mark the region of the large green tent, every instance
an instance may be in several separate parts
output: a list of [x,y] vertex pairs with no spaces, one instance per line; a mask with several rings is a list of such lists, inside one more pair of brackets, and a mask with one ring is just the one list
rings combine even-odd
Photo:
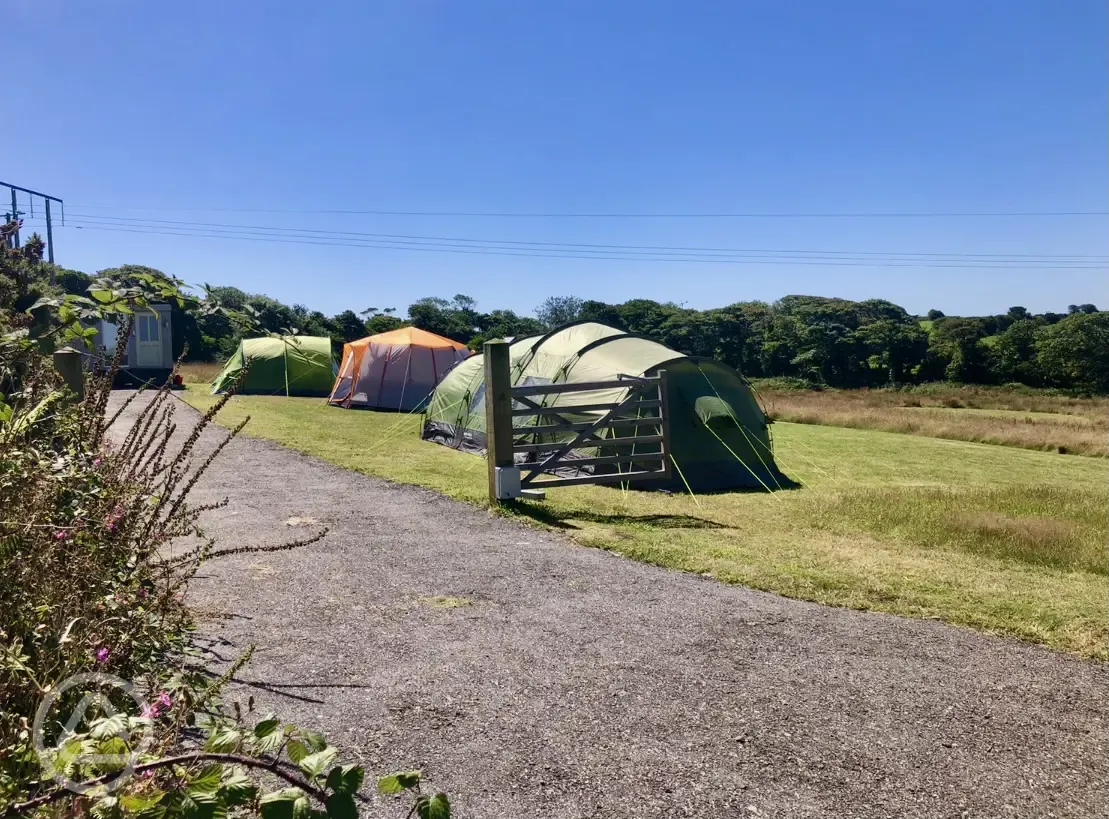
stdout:
[[[776,467],[768,420],[747,381],[732,368],[718,361],[685,356],[652,340],[594,322],[577,322],[541,336],[514,341],[510,348],[511,374],[515,385],[615,380],[620,375],[647,376],[667,371],[671,455],[676,466],[669,481],[657,479],[642,482],[642,488],[691,489],[696,491],[744,488],[777,489],[791,484]],[[474,452],[484,451],[486,443],[484,396],[484,356],[477,355],[458,363],[436,388],[429,405],[423,429],[423,439]],[[571,420],[591,420],[602,414],[595,411],[572,412],[575,406],[620,400],[627,395],[626,389],[562,393],[545,396],[544,405],[566,407]],[[581,450],[586,458],[599,450]]]
[[212,394],[219,393],[228,388],[246,367],[247,373],[238,391],[244,393],[296,396],[328,396],[333,385],[335,374],[330,338],[324,337],[300,336],[274,336],[260,338],[244,339],[212,384]]

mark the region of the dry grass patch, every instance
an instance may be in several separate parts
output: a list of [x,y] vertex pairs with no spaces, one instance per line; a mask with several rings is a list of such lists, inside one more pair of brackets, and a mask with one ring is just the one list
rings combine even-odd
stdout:
[[767,391],[762,396],[774,420],[878,430],[938,438],[1011,446],[1035,450],[1103,457],[1109,454],[1109,400],[1074,398],[952,390],[949,395],[889,390]]
[[208,384],[212,382],[222,369],[224,365],[219,362],[185,362],[180,365],[179,371],[185,384]]

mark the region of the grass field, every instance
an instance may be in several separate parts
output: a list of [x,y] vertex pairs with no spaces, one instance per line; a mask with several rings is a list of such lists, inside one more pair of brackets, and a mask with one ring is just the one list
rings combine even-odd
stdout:
[[772,417],[781,421],[881,430],[931,437],[1011,446],[1044,451],[1102,457],[1109,455],[1109,399],[1085,399],[981,387],[906,391],[888,390],[765,390],[760,393]]
[[[772,494],[748,492],[693,497],[606,487],[569,487],[550,491],[546,502],[520,502],[504,508],[504,513],[558,529],[584,545],[608,549],[633,558],[815,602],[929,618],[1019,637],[1091,657],[1108,658],[1109,611],[1106,508],[1109,503],[1105,460],[841,427],[779,423],[774,428],[779,463],[806,488]],[[431,488],[471,503],[485,503],[486,479],[483,459],[418,440],[419,416],[335,409],[320,400],[249,396],[233,398],[220,417],[228,425],[251,416],[246,432],[367,474]],[[183,399],[203,410],[215,400],[200,389],[189,389]]]

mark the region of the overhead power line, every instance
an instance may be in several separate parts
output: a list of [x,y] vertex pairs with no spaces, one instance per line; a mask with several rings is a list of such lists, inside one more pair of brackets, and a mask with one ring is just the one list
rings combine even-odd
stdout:
[[[1109,215],[1109,211],[1070,210],[1052,211],[954,211],[848,212],[739,211],[735,212],[588,212],[456,211],[369,209],[312,209],[313,213],[411,217],[563,219],[853,219],[1032,218],[1100,217]],[[75,206],[88,210],[180,212],[298,213],[303,214],[304,208],[237,208],[215,207],[137,206],[79,204]]]
[[731,265],[757,264],[768,265],[889,268],[894,267],[1016,270],[1021,269],[1104,269],[1105,265],[1078,259],[1051,261],[1044,259],[1005,259],[911,258],[872,256],[860,257],[825,255],[810,255],[815,251],[783,252],[755,252],[747,251],[699,253],[688,251],[659,252],[592,249],[585,246],[545,247],[475,244],[479,240],[439,241],[363,238],[311,234],[278,228],[267,228],[260,230],[228,229],[212,227],[165,226],[106,221],[85,221],[72,218],[70,224],[77,229],[152,235],[343,247],[514,257]]
[[785,254],[800,256],[821,256],[851,258],[879,257],[890,260],[932,259],[942,261],[1004,261],[1083,262],[1109,260],[1109,256],[1042,254],[983,254],[916,252],[848,251],[687,246],[634,245],[512,240],[382,233],[376,232],[323,230],[262,225],[252,225],[100,216],[76,213],[84,224],[93,223],[123,227],[160,228],[167,225],[172,229],[227,231],[260,231],[265,234],[302,236],[306,238],[339,238],[354,237],[378,240],[399,240],[418,243],[458,243],[462,246],[501,246],[513,249],[545,250],[549,249],[573,251],[665,254],[688,253],[699,255],[742,255]]

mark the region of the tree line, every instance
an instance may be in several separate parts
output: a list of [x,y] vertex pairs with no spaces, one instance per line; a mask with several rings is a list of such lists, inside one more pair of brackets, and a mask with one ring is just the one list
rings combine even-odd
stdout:
[[[916,317],[897,305],[881,299],[855,300],[790,294],[774,302],[750,301],[704,310],[639,298],[615,304],[569,296],[548,298],[528,317],[503,308],[482,312],[473,298],[460,294],[452,298],[428,297],[413,302],[402,317],[395,308],[348,309],[330,316],[300,304],[288,305],[265,295],[248,293],[236,287],[207,287],[204,296],[230,311],[248,311],[266,332],[329,336],[339,350],[344,342],[411,325],[478,348],[487,339],[535,335],[572,321],[593,320],[652,338],[682,353],[721,360],[751,378],[789,378],[836,388],[871,387],[943,380],[972,384],[1019,384],[1101,393],[1109,392],[1109,313],[1091,304],[1071,305],[1066,313],[1038,313],[1016,305],[1003,314],[971,317],[947,316],[935,309]],[[222,313],[203,315],[181,312],[173,319],[174,355],[187,347],[190,360],[222,360],[232,354],[240,341],[240,329]],[[26,282],[0,282],[0,298],[17,288],[30,303],[46,288],[51,271],[59,289],[82,294],[91,278],[82,273],[39,263]],[[117,274],[162,273],[147,267],[128,265],[112,271]]]

